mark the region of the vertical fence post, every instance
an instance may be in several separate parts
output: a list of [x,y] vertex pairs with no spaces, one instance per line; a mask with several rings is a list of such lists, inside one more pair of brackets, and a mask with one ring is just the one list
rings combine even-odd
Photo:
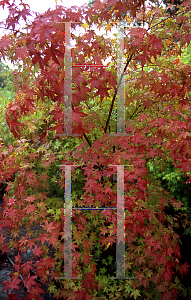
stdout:
[[[56,277],[56,279],[81,279],[78,277],[72,277],[72,219],[71,221],[72,215],[72,191],[71,170],[71,165],[66,165],[64,165],[65,169],[65,211],[64,232],[64,277]],[[77,165],[72,165],[73,166],[79,166]]]
[[124,165],[111,165],[117,167],[117,231],[116,252],[116,277],[109,277],[109,279],[132,279],[135,277],[125,277],[125,216],[124,195]]
[[70,46],[71,40],[71,23],[69,22],[65,22],[65,70],[64,89],[64,134],[68,136],[72,136],[72,85],[71,87],[72,83],[71,75],[72,71],[71,62],[71,44]]
[[[116,252],[116,277],[110,277],[107,279],[132,279],[135,277],[125,277],[125,241],[124,243],[125,235],[125,219],[124,196],[124,165],[111,165],[112,167],[117,166],[117,231]],[[65,211],[64,234],[64,277],[56,277],[56,279],[81,279],[78,277],[72,277],[72,225],[71,221],[72,213],[72,196],[71,166],[71,165],[64,165],[65,167]],[[89,207],[87,208],[76,208],[82,210],[95,210],[116,209],[112,207],[94,208]],[[77,165],[72,165],[73,166],[79,166]]]

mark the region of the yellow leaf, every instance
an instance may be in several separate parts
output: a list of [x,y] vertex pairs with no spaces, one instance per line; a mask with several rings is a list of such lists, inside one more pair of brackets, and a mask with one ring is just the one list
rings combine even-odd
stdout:
[[81,26],[85,29],[86,31],[86,28],[89,26],[87,25],[89,24],[85,23]]
[[107,24],[106,27],[106,34],[108,30],[111,31],[111,24]]
[[171,45],[172,43],[168,38],[166,41],[167,46]]
[[153,16],[153,12],[152,11],[148,11],[146,15],[147,19],[148,18],[151,16]]
[[123,19],[126,20],[126,21],[129,25],[132,21],[132,19],[127,16]]
[[103,251],[105,251],[109,248],[110,244],[110,241],[108,244]]

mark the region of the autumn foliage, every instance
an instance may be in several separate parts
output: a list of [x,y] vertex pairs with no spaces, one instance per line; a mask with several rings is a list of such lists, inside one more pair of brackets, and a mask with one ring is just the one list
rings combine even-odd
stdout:
[[[92,6],[74,7],[70,9],[60,6],[41,15],[31,12],[29,6],[21,1],[20,5],[3,0],[0,6],[9,8],[9,15],[3,24],[11,32],[0,39],[0,58],[9,58],[15,66],[14,76],[16,96],[7,106],[6,115],[6,122],[17,141],[8,148],[2,142],[0,153],[0,180],[8,182],[7,190],[1,215],[0,227],[1,231],[0,241],[1,249],[6,253],[10,248],[17,249],[18,253],[15,259],[15,271],[4,284],[7,291],[11,290],[12,299],[16,299],[21,281],[19,274],[24,278],[24,286],[28,288],[28,296],[22,299],[40,299],[41,285],[36,279],[40,277],[41,283],[49,284],[49,290],[56,299],[104,299],[109,294],[110,299],[120,299],[143,296],[147,299],[175,299],[177,292],[182,290],[177,274],[182,275],[190,270],[188,264],[181,265],[178,237],[174,231],[174,220],[164,213],[165,206],[171,204],[177,209],[181,210],[182,203],[169,196],[151,176],[148,166],[149,161],[164,164],[167,160],[190,177],[187,182],[190,182],[191,158],[191,120],[190,113],[191,67],[181,61],[182,49],[187,48],[191,41],[190,1],[184,1],[174,13],[168,14],[167,8],[154,1],[135,0],[131,1],[96,1]],[[92,255],[93,248],[99,244],[105,247],[109,242],[112,248],[116,242],[117,214],[115,210],[72,210],[72,223],[73,277],[81,277],[81,279],[58,280],[54,278],[64,276],[64,200],[64,165],[76,165],[72,169],[72,207],[117,207],[117,184],[114,179],[117,169],[116,165],[124,165],[125,247],[125,263],[126,277],[134,276],[134,279],[111,280],[96,273],[96,263]],[[121,85],[125,76],[125,135],[110,135],[116,131],[117,73],[117,37],[98,35],[94,25],[110,33],[120,20],[125,22],[124,53],[124,75],[121,79]],[[72,38],[75,42],[72,52],[72,136],[66,136],[64,130],[65,22],[71,22]],[[23,264],[21,257],[29,248],[33,255],[31,259]],[[83,33],[77,35],[75,28],[84,28]],[[18,26],[21,19],[25,21],[25,29]],[[104,66],[102,62],[111,56],[111,62]],[[58,189],[62,195],[59,201],[53,201],[58,195]],[[54,193],[49,192],[55,182]],[[189,223],[184,217],[185,227]]]

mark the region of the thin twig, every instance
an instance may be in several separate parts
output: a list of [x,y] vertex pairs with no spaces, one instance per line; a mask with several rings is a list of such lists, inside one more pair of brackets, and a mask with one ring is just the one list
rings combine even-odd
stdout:
[[135,114],[137,114],[137,112],[139,108],[140,106],[141,108],[141,104],[138,105],[138,106],[130,117],[131,120],[132,118]]

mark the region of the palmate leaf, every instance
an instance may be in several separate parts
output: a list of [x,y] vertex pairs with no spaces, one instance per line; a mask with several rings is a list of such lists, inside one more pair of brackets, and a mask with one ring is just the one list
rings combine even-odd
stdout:
[[22,280],[20,280],[15,277],[13,280],[14,281],[9,281],[9,279],[6,280],[8,281],[4,281],[2,282],[5,286],[3,287],[3,291],[6,290],[8,295],[9,291],[9,289],[13,290],[14,289],[20,289],[19,285],[21,281]]
[[138,296],[142,296],[141,295],[138,289],[136,289],[131,292],[131,296],[133,296],[136,300]]

